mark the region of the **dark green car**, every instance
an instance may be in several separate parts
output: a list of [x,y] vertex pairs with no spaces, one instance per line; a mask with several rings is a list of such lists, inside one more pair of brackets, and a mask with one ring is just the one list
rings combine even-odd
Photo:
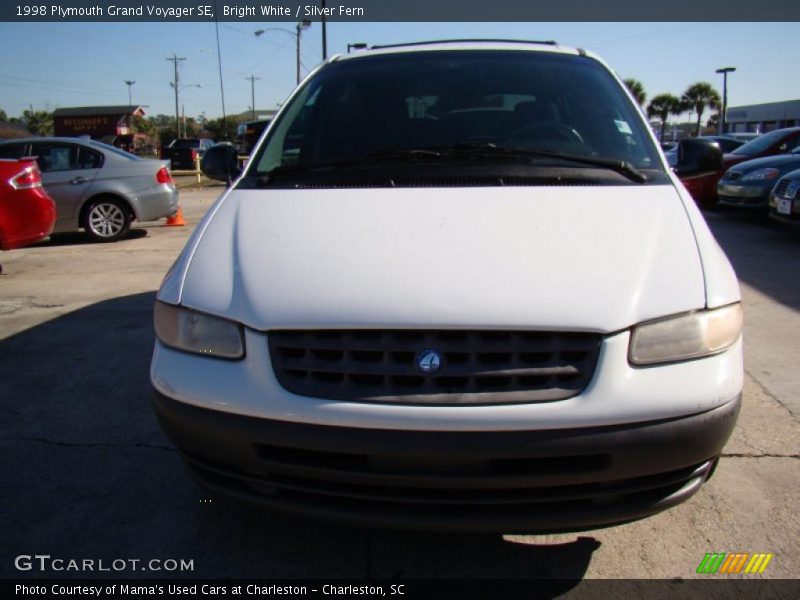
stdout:
[[800,145],[789,154],[759,158],[737,164],[729,169],[718,183],[717,188],[719,203],[723,205],[734,206],[754,211],[764,212],[768,211],[770,194],[779,179],[788,173],[800,169]]

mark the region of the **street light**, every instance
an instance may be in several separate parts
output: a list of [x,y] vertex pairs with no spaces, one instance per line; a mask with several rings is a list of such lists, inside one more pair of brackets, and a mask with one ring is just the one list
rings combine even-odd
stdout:
[[[178,101],[178,92],[190,88],[201,88],[204,86],[201,84],[192,84],[180,85],[176,86],[174,82],[170,82],[169,85],[175,89],[176,109],[176,122],[177,128],[176,132],[178,138],[181,138],[180,125],[180,119],[177,111]],[[185,115],[184,117],[184,135],[185,133]]]
[[131,95],[131,88],[134,83],[135,85],[135,80],[125,80],[124,83],[128,86],[129,106],[133,105],[132,104]]
[[349,54],[351,50],[363,50],[367,48],[369,44],[365,43],[348,43],[347,46],[347,53]]
[[736,67],[725,67],[717,69],[715,72],[719,74],[723,74],[723,97],[722,110],[719,121],[719,133],[724,135],[726,128],[727,95],[727,74],[736,71]]
[[302,30],[310,27],[312,21],[304,20],[296,23],[296,31],[280,28],[269,28],[256,30],[254,34],[257,38],[269,31],[279,31],[294,36],[296,41],[296,83],[299,84],[301,80],[300,69],[301,69],[300,60],[300,43]]

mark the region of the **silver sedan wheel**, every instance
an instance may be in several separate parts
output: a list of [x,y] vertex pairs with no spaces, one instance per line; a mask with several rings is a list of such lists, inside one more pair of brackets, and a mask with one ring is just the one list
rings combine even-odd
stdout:
[[91,208],[88,218],[88,222],[92,233],[101,238],[110,238],[119,235],[125,227],[126,223],[126,219],[122,209],[114,203],[106,202],[101,202]]

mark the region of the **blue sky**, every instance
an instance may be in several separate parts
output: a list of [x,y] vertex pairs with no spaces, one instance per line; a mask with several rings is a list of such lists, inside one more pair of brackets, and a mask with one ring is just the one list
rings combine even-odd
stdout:
[[[563,44],[582,47],[599,53],[621,76],[641,79],[649,97],[666,91],[677,95],[695,81],[709,81],[721,91],[722,78],[713,71],[720,66],[736,66],[738,71],[729,77],[729,106],[800,98],[800,87],[795,76],[800,23],[335,23],[328,23],[328,54],[345,52],[348,42],[389,43],[430,39],[469,38],[553,39]],[[6,58],[0,68],[0,108],[15,117],[32,104],[35,109],[128,103],[126,79],[137,81],[132,89],[133,103],[147,105],[147,114],[174,114],[174,98],[171,86],[173,67],[165,58],[175,53],[188,59],[180,65],[181,85],[203,85],[182,90],[181,97],[187,116],[220,116],[221,107],[214,24],[207,23],[0,23],[0,50]],[[227,113],[245,112],[251,103],[250,82],[244,79],[252,74],[262,79],[255,82],[256,106],[260,109],[274,107],[288,96],[295,83],[295,37],[281,31],[269,31],[257,38],[252,33],[258,29],[274,28],[293,29],[292,23],[259,23],[237,22],[219,24]],[[301,58],[304,74],[321,60],[321,25],[315,22],[303,35]]]

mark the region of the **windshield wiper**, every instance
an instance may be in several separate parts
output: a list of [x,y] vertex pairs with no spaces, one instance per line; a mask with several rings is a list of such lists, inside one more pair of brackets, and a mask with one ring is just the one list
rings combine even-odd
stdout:
[[580,155],[548,150],[530,149],[513,146],[499,146],[490,142],[459,143],[451,146],[439,146],[393,149],[374,152],[367,156],[377,159],[463,158],[476,157],[492,157],[501,156],[513,158],[517,157],[534,158],[552,158],[600,167],[612,170],[637,183],[643,183],[647,181],[646,176],[626,161],[584,155]]
[[484,143],[466,143],[454,145],[450,148],[454,155],[497,156],[547,158],[552,158],[605,168],[616,172],[637,183],[645,183],[647,179],[646,175],[641,172],[626,161],[599,157],[566,153],[556,151],[524,148],[513,146],[498,146],[494,143],[486,142]]
[[497,157],[518,158],[550,158],[569,161],[612,170],[637,183],[647,182],[646,176],[626,161],[583,155],[579,155],[547,150],[531,149],[517,147],[501,146],[488,142],[481,143],[463,143],[450,146],[433,146],[429,147],[385,149],[373,151],[363,156],[339,160],[289,164],[276,167],[258,178],[259,185],[267,185],[273,177],[285,174],[308,172],[357,165],[372,164],[384,162],[398,162],[445,159]]
[[293,173],[300,173],[358,165],[373,164],[386,161],[393,162],[441,157],[442,153],[435,149],[419,148],[399,148],[374,151],[362,156],[339,160],[289,164],[277,166],[259,177],[257,182],[261,185],[267,185],[273,177]]

